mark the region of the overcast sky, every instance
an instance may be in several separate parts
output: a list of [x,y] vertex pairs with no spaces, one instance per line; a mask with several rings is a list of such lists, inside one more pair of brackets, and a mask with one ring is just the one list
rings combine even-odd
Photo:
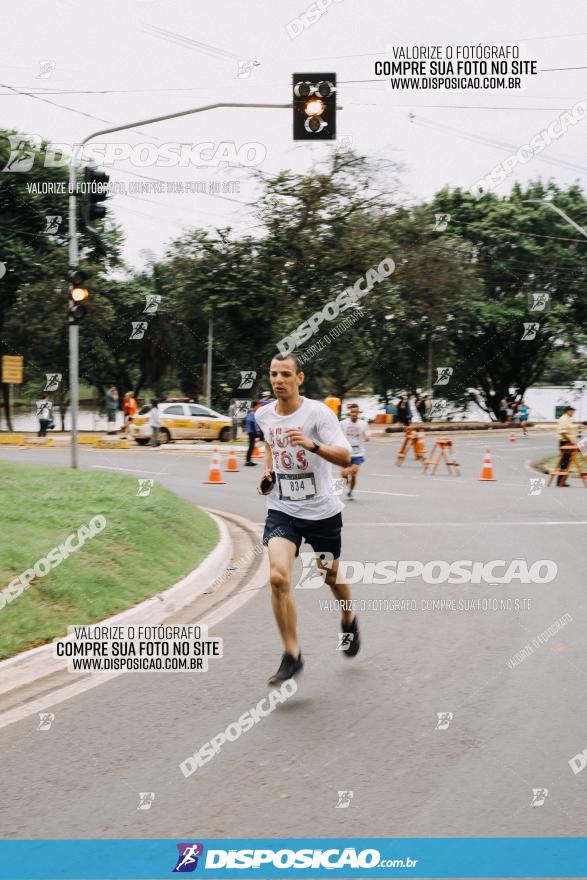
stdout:
[[[444,185],[467,187],[575,103],[587,97],[587,8],[584,0],[493,0],[341,0],[293,40],[285,26],[311,4],[305,0],[216,0],[212,3],[184,0],[23,0],[4,6],[0,82],[21,94],[2,87],[0,126],[42,136],[53,142],[75,143],[95,130],[218,101],[289,102],[293,71],[334,71],[339,82],[338,136],[352,136],[353,148],[368,156],[394,158],[405,166],[401,184],[411,199],[426,199]],[[110,170],[111,179],[128,185],[144,176],[167,181],[240,181],[240,194],[173,194],[117,195],[108,203],[126,235],[125,258],[140,266],[147,248],[160,257],[167,243],[187,226],[231,226],[242,231],[254,229],[257,189],[246,168],[142,168],[123,160]],[[392,45],[479,43],[521,43],[523,56],[538,58],[543,72],[520,91],[495,92],[449,91],[394,92],[383,82],[373,82],[372,60]],[[142,127],[140,131],[102,137],[101,142],[155,143],[258,142],[267,149],[261,170],[271,174],[285,167],[302,170],[329,154],[333,145],[293,142],[291,110],[225,109]],[[507,192],[514,180],[551,176],[561,185],[587,181],[587,123],[585,119],[527,164],[519,166],[497,192]],[[237,76],[239,59],[260,62],[245,79]],[[37,77],[41,60],[55,61],[55,69],[49,78]]]

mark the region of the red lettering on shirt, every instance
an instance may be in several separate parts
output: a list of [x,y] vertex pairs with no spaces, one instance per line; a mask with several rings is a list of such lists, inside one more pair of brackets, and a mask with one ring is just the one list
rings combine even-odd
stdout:
[[308,470],[309,464],[305,454],[305,450],[303,448],[296,451],[296,460],[298,464],[300,470]]

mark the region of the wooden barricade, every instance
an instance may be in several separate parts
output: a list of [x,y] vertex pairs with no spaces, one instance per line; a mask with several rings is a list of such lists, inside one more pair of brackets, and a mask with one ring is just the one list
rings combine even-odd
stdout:
[[[587,479],[587,473],[582,471],[576,457],[580,449],[579,445],[568,443],[561,447],[559,461],[557,467],[549,471],[549,477],[547,485],[550,486],[555,477],[561,477],[561,485],[565,485],[573,465],[582,482],[583,486],[587,486],[586,477]],[[565,453],[570,453],[570,457],[566,468],[562,468],[562,460]]]
[[453,455],[453,447],[452,440],[445,437],[441,437],[436,439],[429,456],[424,462],[423,467],[424,474],[428,472],[428,467],[431,467],[430,473],[434,475],[441,461],[444,461],[449,475],[455,474],[460,477],[459,463],[454,460]]
[[418,448],[418,436],[415,427],[411,426],[406,426],[403,442],[398,454],[396,461],[396,465],[399,466],[402,464],[408,453],[410,446],[413,447],[414,455],[417,460],[421,458]]

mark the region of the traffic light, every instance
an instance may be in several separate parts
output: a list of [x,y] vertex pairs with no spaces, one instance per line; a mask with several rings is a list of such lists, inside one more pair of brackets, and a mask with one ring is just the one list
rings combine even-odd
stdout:
[[336,138],[336,73],[293,73],[293,140],[330,140]]
[[104,219],[106,212],[106,207],[100,203],[108,198],[108,190],[109,176],[106,172],[97,170],[94,166],[84,166],[84,181],[80,201],[80,217],[82,229],[92,229],[94,221]]
[[85,317],[89,295],[89,291],[85,285],[87,277],[83,271],[77,269],[70,272],[69,277],[69,324],[79,324],[81,320]]

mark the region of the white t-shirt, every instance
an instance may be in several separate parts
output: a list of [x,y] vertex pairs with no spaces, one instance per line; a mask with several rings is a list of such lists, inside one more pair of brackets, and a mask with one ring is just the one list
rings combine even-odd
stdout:
[[325,519],[339,513],[345,506],[333,491],[332,465],[324,459],[298,445],[292,446],[284,432],[289,429],[298,428],[310,439],[318,443],[346,448],[351,452],[351,447],[343,433],[339,421],[332,411],[323,403],[303,397],[301,406],[292,414],[281,416],[276,413],[276,401],[259,409],[255,413],[256,420],[272,452],[274,470],[276,474],[276,484],[267,498],[268,509],[278,510],[295,517],[313,520]]
[[350,417],[344,419],[341,423],[341,427],[345,436],[350,443],[353,457],[364,457],[365,453],[365,448],[363,444],[363,440],[369,437],[368,423],[362,419],[357,419],[354,423]]
[[53,405],[51,401],[47,400],[38,400],[36,403],[36,413],[39,420],[44,420],[51,421],[52,417]]

